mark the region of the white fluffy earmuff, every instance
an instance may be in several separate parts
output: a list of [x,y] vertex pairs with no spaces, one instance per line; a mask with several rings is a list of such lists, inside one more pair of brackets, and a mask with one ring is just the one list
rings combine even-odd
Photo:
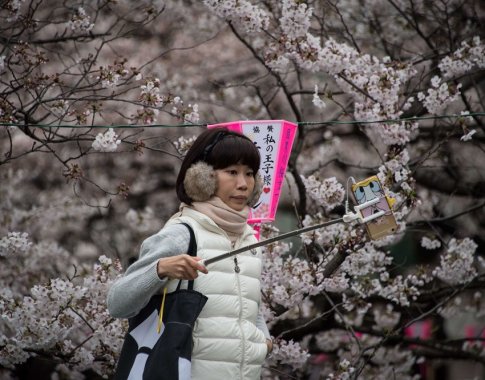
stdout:
[[[217,183],[216,174],[212,166],[203,161],[199,161],[188,167],[184,180],[184,186],[186,194],[194,201],[201,202],[209,200],[216,192],[217,188]],[[262,192],[262,178],[258,172],[255,177],[255,185],[252,193],[248,199],[248,206],[253,207],[256,205]]]

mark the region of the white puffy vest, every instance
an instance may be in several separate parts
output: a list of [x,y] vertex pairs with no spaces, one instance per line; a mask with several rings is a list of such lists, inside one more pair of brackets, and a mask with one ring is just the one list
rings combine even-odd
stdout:
[[[238,271],[233,257],[211,264],[208,268],[209,274],[200,274],[194,282],[194,289],[207,296],[208,300],[194,326],[192,360],[192,380],[260,380],[262,366],[267,352],[266,340],[263,332],[256,327],[256,321],[259,309],[260,297],[260,277],[262,265],[260,250],[253,250],[236,255]],[[184,208],[180,216],[173,217],[167,224],[186,222],[194,229],[197,245],[197,256],[206,259],[214,257],[239,247],[248,245],[256,242],[252,228],[248,226],[233,248],[226,233],[205,215],[189,208]],[[178,282],[174,280],[168,283],[168,292],[174,291]]]

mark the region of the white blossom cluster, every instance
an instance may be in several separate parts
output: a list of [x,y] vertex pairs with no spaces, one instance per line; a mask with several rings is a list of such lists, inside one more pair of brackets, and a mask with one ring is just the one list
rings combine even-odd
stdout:
[[[303,69],[311,72],[322,71],[332,75],[340,86],[355,98],[355,119],[374,121],[379,120],[396,119],[414,102],[413,98],[401,100],[401,93],[408,80],[417,73],[411,65],[395,65],[389,58],[385,58],[381,61],[367,54],[361,54],[347,44],[341,44],[329,37],[322,45],[319,37],[315,37],[304,29],[298,31],[298,38],[284,32],[283,17],[280,21],[284,36],[281,40],[266,48],[266,62],[272,68],[281,72],[293,61]],[[399,123],[376,123],[370,127],[378,132],[385,143],[389,145],[396,144],[403,144],[409,141],[411,134],[417,127],[417,123],[403,122]],[[294,12],[299,11],[299,17],[306,20],[311,16],[311,10],[301,6],[290,8]],[[308,23],[301,24],[307,29]]]
[[[374,244],[366,243],[364,247],[355,252],[349,254],[340,269],[351,279],[349,288],[359,297],[366,298],[373,295],[378,295],[388,299],[391,301],[404,306],[408,305],[419,296],[421,288],[433,279],[424,273],[417,275],[411,274],[406,277],[398,276],[391,279],[386,269],[392,262],[392,258],[383,252],[378,250]],[[363,316],[367,311],[371,304],[360,305],[362,307],[356,307],[350,299],[346,304],[347,310],[353,312],[344,316],[345,323],[357,324],[361,323]],[[397,320],[399,316],[388,311],[385,313],[380,312],[381,319],[375,318],[379,325],[385,325]],[[343,290],[347,285],[347,278],[341,274],[332,279],[339,279],[338,283]],[[324,285],[330,284],[335,287],[335,281],[324,279]],[[339,290],[337,286],[334,290]]]
[[21,254],[21,255],[28,251],[32,245],[28,237],[28,233],[24,232],[23,233],[17,232],[9,232],[6,236],[0,239],[0,256],[6,257],[7,256]]
[[473,308],[473,313],[478,317],[476,318],[481,318],[485,317],[485,298],[483,293],[479,291],[475,291],[473,295],[472,302],[471,304],[473,305],[472,310]]
[[[266,63],[276,71],[282,72],[293,62],[306,71],[322,71],[334,76],[338,83],[355,98],[355,118],[373,121],[399,118],[413,103],[414,98],[401,99],[402,90],[408,81],[417,73],[411,65],[398,64],[385,57],[380,61],[375,57],[365,54],[361,54],[347,44],[341,44],[330,38],[322,44],[320,38],[312,35],[309,31],[312,9],[305,4],[287,0],[280,3],[281,15],[278,21],[281,37],[269,46],[265,46]],[[399,123],[374,123],[368,128],[378,132],[385,143],[389,145],[407,143],[418,126],[417,122],[403,121]],[[421,92],[420,99],[431,112],[437,112],[438,107],[444,107],[458,96],[459,86],[452,90],[445,84],[429,89],[426,96]],[[474,38],[472,46],[463,45],[466,54],[460,49],[454,57],[460,58],[468,54],[473,61],[482,62],[484,55],[480,53],[483,49],[478,38]],[[218,13],[228,20],[237,13],[238,5],[233,1],[228,2],[212,1],[211,6],[219,6]],[[324,106],[320,99],[314,97],[314,103],[318,106]],[[373,7],[380,8],[379,1],[375,1]],[[409,4],[402,4],[403,9],[407,9]]]
[[183,136],[180,136],[177,141],[174,142],[174,145],[180,155],[185,155],[190,148],[194,142],[196,140],[197,136],[192,136],[189,138],[187,138]]
[[127,76],[130,72],[122,66],[124,65],[117,64],[119,65],[113,66],[109,65],[109,66],[101,68],[99,74],[96,79],[101,81],[101,86],[104,88],[113,88],[117,86],[121,78]]
[[72,15],[70,20],[68,21],[67,26],[73,31],[77,31],[83,33],[88,33],[93,29],[94,25],[91,21],[90,17],[86,12],[84,8],[78,7],[77,12]]
[[441,247],[441,244],[440,240],[436,239],[433,239],[433,240],[425,236],[421,238],[421,246],[426,249],[431,250],[433,250]]
[[185,106],[183,100],[179,97],[175,97],[173,101],[173,107],[171,112],[182,120],[186,122],[193,123],[197,123],[200,117],[198,111],[198,104],[188,104],[188,106]]
[[[390,379],[415,380],[419,379],[420,375],[411,375],[413,373],[413,366],[417,360],[411,351],[397,345],[385,346],[380,344],[380,338],[365,334],[355,334],[358,341],[355,339],[344,338],[343,342],[347,341],[346,346],[341,346],[339,353],[340,360],[347,360],[349,365],[353,362],[358,360],[365,351],[378,347],[374,352],[370,360],[372,364],[364,367],[359,375],[358,379],[371,379],[386,380]],[[342,368],[338,368],[334,373],[334,376],[342,372]]]
[[[476,129],[471,129],[471,130],[465,125],[463,126],[464,134],[460,139],[460,141],[464,141],[464,142],[472,140],[473,136],[476,132]],[[473,121],[472,117],[468,116],[469,115],[469,111],[462,111],[461,113],[464,117],[465,122],[469,122]]]
[[[99,264],[95,265],[92,273],[85,276],[80,283],[58,278],[51,279],[47,285],[36,285],[31,288],[30,294],[19,300],[10,299],[0,292],[0,311],[6,328],[2,328],[0,335],[0,365],[10,368],[25,361],[36,352],[41,353],[53,353],[63,357],[63,365],[57,369],[69,378],[82,376],[81,372],[90,369],[102,376],[112,371],[120,351],[126,326],[121,320],[111,318],[106,310],[105,301],[108,288],[119,273],[120,268],[109,259],[101,256]],[[104,359],[93,360],[101,351]]]
[[393,302],[402,306],[409,306],[413,300],[414,302],[420,294],[420,289],[432,280],[432,277],[425,274],[416,275],[412,274],[406,277],[399,275],[393,278],[388,278],[388,274],[385,273],[386,277],[381,276],[381,281],[383,281],[382,287],[377,294]]
[[203,0],[204,4],[213,12],[220,17],[228,21],[232,22],[237,26],[241,27],[248,32],[257,32],[268,27],[269,21],[268,14],[263,10],[250,2],[246,0]]
[[156,217],[153,211],[150,207],[146,207],[142,210],[135,210],[130,208],[126,214],[126,219],[132,228],[137,231],[141,233],[146,233],[152,230],[154,225],[156,225]]
[[444,78],[448,79],[454,77],[459,76],[473,69],[475,65],[481,69],[485,68],[485,46],[481,41],[479,36],[475,36],[470,45],[467,41],[463,41],[460,48],[455,51],[450,55],[442,59],[438,66]]
[[351,278],[366,277],[372,274],[385,272],[385,267],[392,263],[392,257],[381,251],[377,250],[375,246],[371,243],[366,243],[364,246],[356,251],[349,254],[341,266],[342,271],[346,272]]
[[473,138],[471,137],[477,132],[475,131],[477,130],[473,129],[467,133],[460,138],[461,141],[469,141]]
[[478,319],[485,317],[485,299],[484,294],[480,291],[472,292],[464,292],[459,295],[452,298],[446,302],[446,303],[439,307],[438,312],[442,317],[447,319],[456,317],[461,314],[474,315]]
[[380,346],[374,354],[371,360],[372,363],[377,364],[374,366],[366,366],[366,370],[362,374],[362,378],[381,380],[388,380],[393,378],[405,380],[417,380],[421,377],[418,375],[408,375],[412,372],[412,368],[416,362],[416,358],[411,351],[403,349],[402,347],[394,345],[396,346],[388,347]]
[[348,289],[349,289],[350,285],[349,284],[349,279],[350,278],[346,277],[345,273],[339,273],[339,274],[331,276],[324,279],[322,284],[325,291],[333,293],[342,293]]
[[469,340],[465,341],[462,345],[462,349],[463,351],[467,351],[473,353],[477,353],[483,356],[484,356],[485,352],[485,350],[481,337],[480,337],[476,340]]
[[347,297],[344,292],[342,299],[343,301],[342,305],[345,310],[345,313],[336,313],[334,317],[337,322],[349,326],[362,326],[363,321],[365,316],[372,306],[372,304],[361,299],[360,296],[354,297]]
[[299,305],[309,295],[314,295],[319,293],[322,289],[321,283],[322,277],[308,261],[290,257],[284,258],[280,249],[270,246],[263,250],[265,257],[262,276],[262,291],[271,299],[273,303],[281,305],[289,309]]
[[[347,242],[354,232],[350,230],[349,226],[343,223],[337,223],[325,227],[325,228],[312,231],[302,234],[301,237],[304,244],[308,245],[314,243],[322,247],[322,249],[328,250],[328,260],[337,252],[337,245]],[[305,227],[322,223],[326,220],[321,213],[317,213],[311,217],[308,213],[303,220],[301,224]]]
[[[34,243],[27,240],[27,236],[24,233],[10,240],[7,236],[7,254],[0,267],[0,288],[8,289],[13,294],[10,298],[20,298],[35,284],[48,282],[50,278],[55,278],[61,273],[66,273],[72,270],[72,266],[78,266],[77,261],[65,250],[59,246],[56,242],[42,241],[38,243]],[[46,261],[52,264],[48,266],[45,266]]]
[[[408,167],[409,159],[410,159],[408,150],[404,148],[396,155],[390,159],[386,160],[383,165],[380,166],[377,174],[382,185],[386,187],[388,176],[392,176],[393,182],[397,183],[401,183],[401,188],[409,179],[410,175],[410,171]],[[411,187],[409,184],[407,186]]]
[[[142,119],[144,124],[150,124],[154,123],[159,114],[161,107],[171,102],[170,96],[161,95],[161,82],[159,77],[147,77],[143,79],[143,83],[140,87],[140,93],[138,98],[143,107],[137,111],[137,119]],[[135,80],[141,80],[143,77],[140,72],[135,76]]]
[[311,18],[313,11],[313,9],[303,2],[296,2],[293,0],[282,0],[282,13],[279,21],[282,32],[290,39],[294,39],[306,36],[308,30],[311,24]]
[[292,340],[288,341],[278,339],[274,341],[274,345],[271,357],[267,359],[267,365],[276,365],[277,362],[280,362],[290,366],[295,369],[298,369],[302,367],[306,364],[309,357],[308,351],[303,349],[302,348],[299,343]]
[[424,188],[419,188],[421,189],[417,189],[416,194],[417,200],[414,211],[418,215],[422,218],[429,218],[433,217],[435,208],[439,203],[440,200],[436,193]]
[[[355,118],[359,120],[366,120],[370,121],[399,119],[403,112],[408,109],[414,100],[413,97],[406,99],[401,108],[401,93],[407,81],[415,75],[416,71],[410,65],[396,66],[386,58],[381,62],[376,58],[368,55],[357,56],[355,64],[351,66],[351,71],[347,67],[344,71],[346,79],[351,81],[352,85],[342,79],[337,79],[341,86],[355,95]],[[410,141],[412,134],[417,128],[418,123],[403,122],[396,123],[392,122],[373,123],[370,127],[382,140],[386,145],[402,145]],[[355,90],[354,86],[360,89],[366,88],[366,94]]]
[[7,19],[8,22],[14,21],[18,19],[20,15],[21,11],[21,7],[25,0],[8,0],[4,2],[3,1],[2,8],[9,10],[9,16]]
[[189,112],[184,114],[183,120],[190,123],[195,123],[199,122],[200,118],[198,107],[198,105],[196,104],[189,104],[188,107]]
[[[37,245],[53,245],[59,238],[59,231],[63,230],[76,231],[80,231],[82,227],[77,220],[85,220],[96,213],[96,209],[88,206],[78,199],[66,195],[64,188],[61,189],[53,189],[48,196],[41,194],[37,197],[38,204],[29,208],[26,210],[21,207],[15,207],[15,204],[7,205],[9,214],[11,217],[8,224],[1,226],[7,230],[29,230],[29,236],[42,236],[42,240],[32,246],[35,251]],[[12,198],[18,202],[18,198],[22,193],[18,195],[9,194]],[[15,184],[4,187],[10,190],[15,189]],[[19,175],[20,178],[25,178],[26,173]],[[13,177],[13,181],[17,180]],[[28,220],[28,224],[24,223]]]
[[101,84],[103,88],[111,88],[115,87],[118,83],[118,82],[121,77],[121,75],[114,71],[110,70],[106,72],[105,72],[102,78],[100,75],[97,79],[101,79]]
[[381,330],[390,331],[398,324],[400,320],[401,314],[400,312],[394,311],[394,306],[391,304],[386,304],[385,309],[381,307],[376,307],[372,310],[374,318],[375,324],[375,328]]
[[315,85],[315,89],[312,100],[313,105],[318,108],[321,109],[325,108],[326,106],[325,102],[319,97],[318,92],[318,85]]
[[351,379],[352,374],[355,372],[355,369],[347,359],[343,359],[338,365],[338,369],[336,373],[334,373],[330,374],[327,378],[327,380],[347,380]]
[[[320,39],[307,32],[305,36],[292,39],[287,38],[282,42],[273,45],[267,48],[267,63],[270,67],[279,71],[284,71],[282,66],[294,62],[303,69],[313,72],[322,71],[332,75],[340,86],[355,99],[355,119],[374,121],[380,120],[397,119],[402,115],[403,111],[409,108],[414,100],[413,98],[401,99],[401,94],[407,81],[417,73],[411,65],[396,65],[387,58],[380,61],[375,57],[366,54],[362,54],[346,44],[339,43],[331,38],[327,39],[322,46]],[[410,140],[412,132],[417,129],[418,124],[410,122],[402,122],[398,123],[373,123],[369,128],[376,131],[380,136],[383,142],[388,145],[399,144],[404,144]]]
[[253,119],[264,119],[266,116],[265,109],[262,105],[261,100],[258,96],[245,96],[242,100],[240,104],[240,109],[248,118]]
[[277,73],[285,73],[289,68],[291,64],[291,60],[288,56],[279,53],[278,49],[273,46],[266,49],[267,55],[271,57],[271,59],[266,61],[266,63],[271,70]]
[[118,139],[118,135],[114,132],[113,128],[109,128],[105,133],[99,133],[96,137],[92,145],[93,149],[100,152],[112,152],[116,151],[121,142],[122,141]]
[[331,330],[319,332],[319,333],[315,335],[315,340],[318,348],[324,352],[329,352],[336,351],[340,348],[348,344],[352,338],[348,331],[343,330],[339,329],[331,329]]
[[451,285],[455,285],[465,283],[469,281],[475,277],[477,273],[474,267],[474,256],[477,246],[477,244],[470,238],[459,240],[452,238],[448,244],[446,252],[441,254],[440,259],[440,266],[433,271],[433,275],[439,278],[443,281]]
[[454,297],[443,305],[438,308],[438,314],[445,318],[453,318],[466,311],[466,310],[463,306],[463,302],[462,297],[458,296]]
[[63,117],[68,112],[69,108],[69,100],[60,99],[56,101],[50,106],[51,113],[52,112],[56,117]]
[[327,178],[323,180],[318,179],[316,176],[312,175],[307,178],[301,176],[307,192],[310,197],[317,202],[318,205],[328,211],[339,205],[343,202],[345,195],[345,188],[339,183],[335,177]]
[[429,113],[436,115],[440,114],[442,110],[455,100],[459,99],[460,93],[461,84],[457,84],[456,89],[450,89],[448,83],[442,81],[442,79],[438,76],[434,76],[431,80],[431,88],[428,89],[427,94],[420,92],[417,95],[419,101],[421,101]]
[[[413,355],[412,351],[405,350],[401,347],[397,346],[392,346],[388,347],[380,345],[380,338],[365,334],[357,333],[352,335],[349,331],[341,330],[330,330],[316,335],[317,346],[324,352],[337,352],[341,362],[334,368],[332,373],[327,375],[326,379],[348,379],[352,378],[365,379],[375,379],[384,380],[392,378],[396,378],[408,380],[419,380],[419,375],[410,375],[413,371],[412,366],[416,363],[416,359]],[[358,377],[349,376],[354,372],[352,363],[358,361],[363,352],[373,347],[379,347],[370,360],[375,365],[369,365],[364,367]]]
[[140,96],[140,101],[146,106],[154,107],[158,107],[162,105],[165,99],[160,95],[160,81],[157,77],[153,79],[147,79],[144,84],[140,86],[141,91]]

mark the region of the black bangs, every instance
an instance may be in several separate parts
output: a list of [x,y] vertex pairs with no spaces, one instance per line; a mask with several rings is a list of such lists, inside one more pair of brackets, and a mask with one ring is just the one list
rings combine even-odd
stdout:
[[222,169],[229,166],[237,164],[241,164],[249,166],[255,173],[259,170],[260,164],[260,155],[258,149],[253,142],[246,138],[236,135],[226,134],[220,141],[216,143],[206,160],[208,164],[212,165],[216,169]]

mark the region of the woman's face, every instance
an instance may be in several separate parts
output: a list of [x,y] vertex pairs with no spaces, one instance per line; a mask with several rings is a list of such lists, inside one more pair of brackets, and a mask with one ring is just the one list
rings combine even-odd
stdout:
[[217,189],[215,195],[219,197],[223,202],[236,211],[242,211],[247,204],[249,196],[252,194],[255,183],[255,174],[249,166],[242,164],[237,164],[221,169],[215,170],[217,177]]

